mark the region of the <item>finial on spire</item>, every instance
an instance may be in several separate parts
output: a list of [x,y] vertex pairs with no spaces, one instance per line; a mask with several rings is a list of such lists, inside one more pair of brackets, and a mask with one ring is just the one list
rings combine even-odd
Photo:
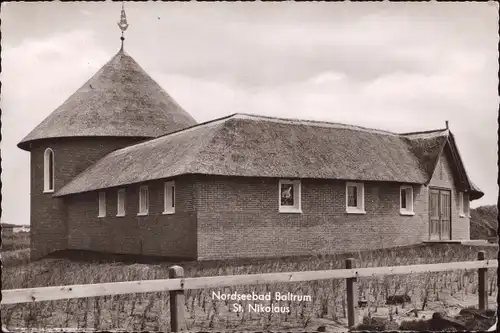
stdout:
[[446,126],[446,130],[447,129],[449,128],[449,124],[447,119],[445,122]]
[[119,23],[118,21],[118,25],[121,31],[121,50],[123,50],[124,39],[124,33],[127,28],[128,28],[129,24],[128,25],[124,6],[124,1],[122,1],[121,17]]

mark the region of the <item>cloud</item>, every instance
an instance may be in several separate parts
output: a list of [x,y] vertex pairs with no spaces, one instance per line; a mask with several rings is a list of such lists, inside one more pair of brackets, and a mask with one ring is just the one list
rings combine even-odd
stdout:
[[29,154],[17,148],[16,144],[77,89],[109,59],[109,55],[95,47],[95,37],[91,31],[76,30],[68,32],[53,34],[44,39],[27,39],[15,47],[4,47],[2,51],[2,97],[0,104],[3,112],[2,141],[2,177],[3,191],[10,194],[4,196],[3,209],[3,220],[12,223],[29,223],[29,210],[26,209],[30,191],[30,163]]
[[[266,20],[252,13],[244,15],[236,10],[222,22],[211,21],[208,14],[208,24],[189,28],[200,38],[194,43],[190,38],[176,43],[175,52],[152,55],[161,70],[168,70],[177,74],[204,79],[224,80],[233,84],[243,84],[266,87],[293,81],[302,81],[319,72],[342,71],[352,79],[367,81],[398,71],[430,75],[447,65],[451,56],[457,52],[484,48],[491,40],[470,32],[464,32],[458,39],[455,32],[472,23],[478,24],[476,17],[464,19],[460,16],[449,18],[441,7],[432,12],[419,5],[411,6],[412,11],[390,4],[394,6],[372,6],[371,11],[352,10],[348,19],[337,13],[331,13],[336,8],[345,8],[341,6],[305,6],[295,10],[282,5],[283,15]],[[179,33],[187,33],[175,29],[177,22],[164,21],[166,33],[162,33],[162,40],[171,45]],[[300,23],[285,18],[300,16]],[[469,8],[470,13],[475,13],[474,8]],[[269,6],[271,12],[277,7]],[[166,28],[172,23],[175,27]]]
[[317,85],[334,84],[338,84],[342,82],[346,77],[345,73],[341,73],[329,71],[328,72],[324,72],[317,75],[308,80],[312,83]]

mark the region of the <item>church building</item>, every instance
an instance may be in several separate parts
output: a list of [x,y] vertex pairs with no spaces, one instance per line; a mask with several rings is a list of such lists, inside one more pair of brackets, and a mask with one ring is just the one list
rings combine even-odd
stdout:
[[463,241],[469,239],[469,202],[484,196],[467,175],[452,133],[448,127],[416,133],[396,133],[344,124],[243,114],[234,114],[200,124],[150,77],[123,48],[123,32],[128,26],[122,7],[122,47],[114,57],[19,143],[18,147],[31,154],[31,251],[33,260],[59,250],[88,250],[106,253],[143,255],[199,260],[322,254],[435,242]]

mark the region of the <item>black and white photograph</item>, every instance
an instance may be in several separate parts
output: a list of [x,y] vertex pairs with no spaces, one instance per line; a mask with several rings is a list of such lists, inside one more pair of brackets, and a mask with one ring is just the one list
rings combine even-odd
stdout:
[[162,331],[347,332],[364,331],[497,331],[498,253],[499,6],[497,2],[140,2],[129,1],[57,2],[9,2],[1,4],[1,225],[2,297],[0,306],[2,331]]

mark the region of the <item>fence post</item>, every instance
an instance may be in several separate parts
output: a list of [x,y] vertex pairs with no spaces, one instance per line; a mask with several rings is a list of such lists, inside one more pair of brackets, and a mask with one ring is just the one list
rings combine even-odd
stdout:
[[[174,290],[169,292],[170,296],[170,312],[171,332],[177,332],[182,331],[186,329],[185,322],[185,309],[184,311],[185,303],[185,298],[183,290]],[[170,279],[183,278],[184,276],[184,271],[182,267],[175,265],[170,267],[168,271]]]
[[[479,268],[478,271],[478,288],[479,306],[479,310],[483,310],[487,309],[488,305],[487,290],[487,268]],[[485,260],[485,251],[482,250],[478,252],[478,260]]]
[[[346,278],[347,305],[348,327],[356,326],[358,317],[357,312],[357,277],[353,278]],[[345,260],[345,265],[346,269],[356,268],[356,262],[354,258],[349,258]]]

